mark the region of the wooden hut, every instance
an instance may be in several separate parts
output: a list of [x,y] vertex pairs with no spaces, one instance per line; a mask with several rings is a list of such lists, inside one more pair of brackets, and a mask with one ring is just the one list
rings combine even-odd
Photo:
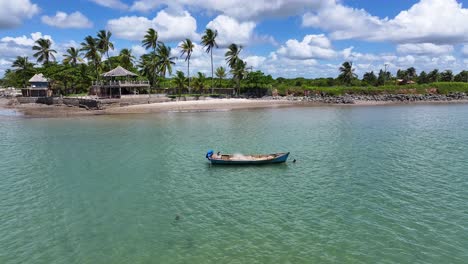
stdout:
[[40,74],[35,74],[29,81],[30,86],[26,88],[21,89],[23,97],[48,97],[52,95],[52,92],[49,87],[49,81],[48,79],[44,77],[42,73],[38,73]]
[[133,94],[137,93],[138,89],[149,89],[150,85],[148,81],[140,81],[135,79],[139,76],[132,72],[127,70],[120,66],[106,73],[102,74],[103,80],[101,81],[94,82],[91,90],[89,94],[96,95],[101,98],[121,98],[123,94]]

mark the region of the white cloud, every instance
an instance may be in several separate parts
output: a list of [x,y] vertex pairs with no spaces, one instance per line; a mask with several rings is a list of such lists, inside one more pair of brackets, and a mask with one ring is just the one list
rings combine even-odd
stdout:
[[53,41],[51,36],[49,35],[44,35],[43,36],[41,32],[34,32],[36,33],[31,33],[31,37],[30,38],[24,35],[19,37],[10,37],[8,36],[1,39],[0,38],[0,42],[6,43],[10,43],[15,45],[26,46],[33,46],[35,41],[41,38],[48,39],[52,41]]
[[0,0],[0,29],[12,28],[20,25],[24,19],[30,19],[40,11],[39,7],[35,4],[33,4],[28,0]]
[[190,8],[207,10],[222,14],[239,19],[246,20],[258,19],[266,17],[285,17],[302,13],[308,10],[314,10],[334,2],[334,0],[316,0],[312,1],[308,0],[278,0],[272,1],[260,0],[256,1],[246,0],[225,0],[221,1],[217,0],[136,0],[131,7],[131,10],[145,12],[153,10],[164,5],[168,5],[170,8],[179,9],[185,6]]
[[303,26],[319,28],[330,31],[332,39],[350,39],[354,38],[375,41],[391,41],[404,44],[412,43],[454,44],[468,41],[468,9],[463,8],[456,0],[421,0],[409,9],[401,12],[393,19],[383,18],[373,16],[363,9],[357,9],[345,6],[341,4],[329,5],[315,12],[311,12],[304,14],[302,22]]
[[42,19],[42,22],[50,26],[52,26],[60,28],[90,28],[94,25],[93,24],[88,18],[81,13],[80,12],[76,12],[68,14],[64,12],[58,11],[55,16],[51,17],[52,16],[42,16],[41,21]]
[[437,45],[430,43],[420,43],[414,44],[410,43],[412,44],[402,44],[397,46],[397,50],[399,53],[406,54],[430,55],[434,55],[447,54],[453,52],[454,49],[452,45]]
[[295,39],[290,39],[282,46],[278,49],[277,53],[290,59],[304,60],[311,59],[330,59],[336,57],[336,52],[332,49],[331,44],[327,37],[322,34],[318,35],[306,35],[301,42]]
[[233,18],[224,15],[220,15],[213,20],[208,23],[206,27],[209,28],[214,29],[218,31],[217,44],[224,47],[229,45],[233,43],[244,45],[249,43],[253,36],[253,31],[256,26],[254,22],[240,22]]
[[129,8],[129,6],[121,1],[119,0],[89,0],[99,5],[110,8],[115,9],[125,10]]
[[197,26],[195,18],[193,17],[186,10],[179,14],[171,14],[162,9],[152,20],[145,17],[131,16],[127,16],[116,19],[109,20],[107,24],[107,28],[114,33],[116,37],[131,40],[141,40],[149,28],[155,28],[158,32],[159,39],[163,41],[174,41],[188,38],[197,39],[200,37],[196,32]]
[[252,66],[254,69],[255,71],[256,69],[254,68],[259,68],[259,67],[263,66],[264,62],[268,59],[266,57],[260,56],[249,56],[244,59],[244,60],[247,64],[248,67]]
[[137,60],[141,56],[147,52],[146,49],[139,45],[133,45],[131,48],[132,53],[135,57]]

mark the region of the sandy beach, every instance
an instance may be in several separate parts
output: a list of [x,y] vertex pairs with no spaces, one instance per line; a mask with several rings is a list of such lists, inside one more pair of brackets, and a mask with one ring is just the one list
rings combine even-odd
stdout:
[[167,112],[194,112],[217,111],[225,111],[245,109],[273,108],[299,106],[305,107],[320,106],[373,106],[386,105],[409,104],[439,104],[468,103],[466,100],[440,101],[402,102],[382,101],[367,101],[357,100],[352,104],[339,104],[315,102],[286,99],[277,99],[273,100],[269,99],[214,99],[191,101],[179,101],[144,104],[115,107],[111,107],[101,110],[87,110],[83,108],[73,107],[62,105],[24,104],[11,104],[10,100],[5,98],[0,98],[0,109],[11,109],[17,111],[27,117],[70,117],[79,116],[102,115],[139,114],[145,114]]
[[8,99],[0,98],[0,108],[11,109],[15,109],[26,116],[33,117],[71,117],[76,116],[99,115],[137,114],[143,114],[164,112],[215,111],[226,111],[238,109],[268,108],[275,107],[283,107],[301,104],[302,102],[285,100],[263,100],[241,99],[215,99],[195,101],[179,101],[158,103],[134,105],[118,107],[113,107],[102,110],[87,110],[83,108],[65,106],[63,105],[25,104],[20,104],[10,105]]

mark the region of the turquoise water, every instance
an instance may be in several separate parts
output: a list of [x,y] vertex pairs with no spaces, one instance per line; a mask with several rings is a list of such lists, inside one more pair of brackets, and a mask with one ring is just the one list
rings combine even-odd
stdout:
[[[417,105],[411,106],[340,107],[289,108],[258,110],[77,118],[73,119],[26,119],[9,114],[0,116],[0,263],[444,263],[468,263],[468,105]],[[291,151],[290,160],[297,159],[297,163],[256,167],[210,167],[203,156],[210,148],[227,152],[257,153]]]

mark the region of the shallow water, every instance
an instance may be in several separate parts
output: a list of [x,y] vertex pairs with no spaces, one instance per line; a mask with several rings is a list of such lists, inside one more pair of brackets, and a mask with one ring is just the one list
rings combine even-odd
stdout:
[[[217,112],[182,113],[61,119],[27,119],[9,116],[0,118],[0,263],[377,263],[468,263],[468,118],[468,105],[409,105],[403,106],[291,108]],[[210,167],[204,157],[208,149],[230,153],[259,153],[288,151],[297,162],[271,166]]]

